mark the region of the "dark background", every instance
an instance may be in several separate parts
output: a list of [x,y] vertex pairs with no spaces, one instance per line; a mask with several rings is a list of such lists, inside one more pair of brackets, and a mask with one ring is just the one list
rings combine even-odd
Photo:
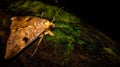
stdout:
[[74,13],[79,17],[83,19],[85,22],[86,23],[87,23],[95,27],[105,34],[110,37],[114,40],[118,41],[118,42],[120,41],[119,37],[120,39],[119,30],[120,32],[119,27],[120,29],[119,22],[120,22],[119,17],[120,17],[119,12],[119,5],[118,3],[120,2],[110,1],[101,1],[103,0],[99,1],[90,1],[92,0],[88,1],[73,0],[69,1],[71,0],[61,0],[61,4],[64,5],[70,10]]
[[[49,2],[55,4],[59,5],[58,4],[63,6],[79,17],[85,21],[84,23],[90,24],[91,25],[95,27],[105,34],[109,37],[110,37],[114,40],[119,42],[120,41],[119,37],[120,39],[119,27],[120,29],[119,22],[120,22],[119,19],[119,5],[118,3],[120,2],[110,1],[93,1],[89,0],[91,1],[79,0],[41,0],[45,2]],[[8,6],[12,3],[18,0],[0,0],[0,9],[7,9]],[[57,1],[59,2],[54,2]]]

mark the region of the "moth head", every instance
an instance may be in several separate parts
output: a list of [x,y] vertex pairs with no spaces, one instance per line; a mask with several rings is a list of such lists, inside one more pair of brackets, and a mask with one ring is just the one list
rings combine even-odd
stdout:
[[52,29],[56,26],[55,25],[53,22],[47,21],[43,24],[45,24],[45,28],[48,29]]

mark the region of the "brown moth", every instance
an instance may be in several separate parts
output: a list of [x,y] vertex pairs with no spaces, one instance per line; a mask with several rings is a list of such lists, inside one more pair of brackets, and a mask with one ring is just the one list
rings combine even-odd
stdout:
[[10,27],[11,31],[11,32],[7,41],[6,46],[6,50],[5,57],[3,58],[8,59],[14,56],[20,52],[20,51],[26,47],[32,42],[39,36],[42,38],[44,34],[51,34],[49,35],[54,36],[54,34],[50,31],[52,27],[53,29],[55,25],[54,24],[54,23],[48,21],[48,20],[41,18],[33,16],[27,16],[21,17],[23,16],[20,16],[16,17],[12,17],[11,20],[12,22]]

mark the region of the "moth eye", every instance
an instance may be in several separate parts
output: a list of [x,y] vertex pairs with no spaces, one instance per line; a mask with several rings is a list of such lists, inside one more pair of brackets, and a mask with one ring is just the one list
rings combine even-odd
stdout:
[[50,25],[50,29],[54,28],[55,26],[55,24],[51,22]]
[[26,44],[28,42],[28,38],[26,37],[24,37],[23,40]]

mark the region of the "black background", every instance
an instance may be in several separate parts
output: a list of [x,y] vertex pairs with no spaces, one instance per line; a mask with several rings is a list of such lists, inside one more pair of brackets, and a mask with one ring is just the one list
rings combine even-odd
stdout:
[[90,1],[92,0],[88,1],[73,0],[69,1],[71,0],[61,0],[61,2],[60,3],[65,6],[79,17],[81,18],[87,23],[95,27],[105,34],[109,37],[110,37],[114,40],[118,41],[119,43],[120,39],[119,41],[120,36],[119,33],[120,35],[119,30],[120,32],[119,27],[120,29],[119,22],[120,22],[119,17],[120,16],[119,13],[119,5],[118,3],[120,2],[110,1]]

